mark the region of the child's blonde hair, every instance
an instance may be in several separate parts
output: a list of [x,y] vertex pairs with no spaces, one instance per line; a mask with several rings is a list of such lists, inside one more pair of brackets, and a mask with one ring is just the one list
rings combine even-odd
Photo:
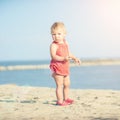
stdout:
[[55,32],[53,31],[55,31],[59,28],[61,28],[66,35],[66,30],[65,26],[63,22],[55,22],[51,27],[51,34]]

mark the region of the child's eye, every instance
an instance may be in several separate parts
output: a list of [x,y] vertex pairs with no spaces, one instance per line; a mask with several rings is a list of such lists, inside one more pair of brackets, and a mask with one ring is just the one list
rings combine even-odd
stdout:
[[51,35],[55,35],[57,34],[53,34]]
[[58,35],[61,35],[61,33],[58,33]]

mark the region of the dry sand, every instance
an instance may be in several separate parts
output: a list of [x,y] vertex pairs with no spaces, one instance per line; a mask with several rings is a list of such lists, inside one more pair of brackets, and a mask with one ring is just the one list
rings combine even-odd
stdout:
[[65,106],[57,106],[55,105],[56,101],[55,90],[54,88],[49,88],[33,87],[10,85],[0,85],[0,120],[120,120],[120,91],[110,90],[91,90],[71,89],[70,92],[70,97],[74,99],[75,103],[71,105]]

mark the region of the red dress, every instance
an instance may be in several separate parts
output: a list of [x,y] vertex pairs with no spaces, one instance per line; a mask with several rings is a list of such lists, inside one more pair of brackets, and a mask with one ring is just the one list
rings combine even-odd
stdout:
[[[60,61],[54,60],[52,59],[50,63],[50,69],[55,73],[61,75],[69,75],[69,61]],[[68,51],[68,47],[65,41],[64,42],[63,44],[58,43],[54,41],[53,42],[52,44],[56,44],[58,47],[57,52],[56,50],[56,55],[60,56],[65,57],[69,55]]]

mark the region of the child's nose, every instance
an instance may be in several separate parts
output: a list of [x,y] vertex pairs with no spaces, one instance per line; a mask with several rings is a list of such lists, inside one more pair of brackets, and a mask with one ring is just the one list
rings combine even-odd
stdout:
[[56,38],[57,37],[60,35],[56,34]]

